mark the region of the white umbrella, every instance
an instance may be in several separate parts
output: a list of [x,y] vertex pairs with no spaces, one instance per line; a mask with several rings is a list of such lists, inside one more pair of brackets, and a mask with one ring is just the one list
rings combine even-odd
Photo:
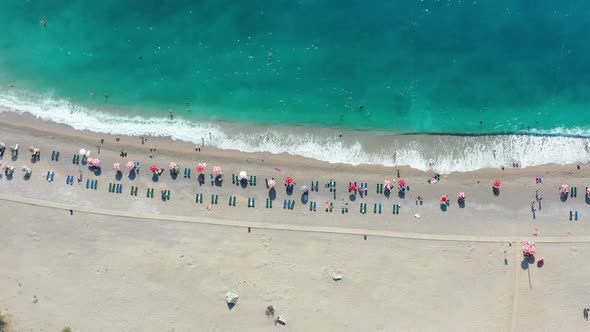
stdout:
[[242,179],[247,179],[247,175],[246,171],[241,171],[239,174],[239,178]]
[[86,149],[82,149],[84,148],[80,149],[79,154],[82,155],[86,155],[87,152]]

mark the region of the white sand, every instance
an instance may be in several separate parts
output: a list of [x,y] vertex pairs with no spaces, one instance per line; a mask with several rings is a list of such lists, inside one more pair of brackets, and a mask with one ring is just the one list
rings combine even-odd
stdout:
[[[104,167],[98,191],[90,191],[78,185],[66,186],[65,175],[89,174],[88,168],[71,164],[71,155],[81,147],[96,146],[99,137],[40,122],[20,123],[0,124],[0,135],[8,145],[18,143],[25,148],[32,144],[42,148],[42,160],[32,165],[34,177],[24,182],[20,169],[13,179],[0,178],[0,201],[0,281],[0,310],[9,316],[13,331],[55,331],[70,325],[75,331],[166,331],[287,329],[297,331],[321,330],[384,331],[464,330],[468,331],[581,330],[589,324],[582,319],[582,308],[588,305],[587,277],[590,268],[583,255],[590,243],[590,228],[586,227],[587,204],[583,193],[589,173],[583,164],[581,171],[572,166],[555,166],[452,174],[438,185],[426,184],[427,174],[407,169],[400,170],[412,188],[405,199],[375,194],[375,184],[394,177],[395,169],[331,165],[293,157],[206,150],[196,155],[186,143],[158,140],[158,153],[151,160],[137,138],[122,137],[118,144],[108,135],[101,151]],[[317,213],[299,203],[293,211],[281,209],[285,192],[280,184],[273,210],[265,209],[264,177],[276,176],[280,182],[285,174],[272,173],[278,163],[302,185],[314,178],[322,184],[333,178],[339,182],[336,201],[324,187],[309,197],[319,203]],[[107,193],[108,182],[116,182],[111,163],[140,159],[145,175],[133,180],[122,178],[125,188],[122,194]],[[224,166],[226,181],[222,188],[196,185],[196,161]],[[193,178],[171,180],[167,173],[155,184],[146,169],[153,160],[164,167],[172,159],[182,167],[193,167]],[[546,259],[542,268],[532,265],[523,270],[519,241],[537,240],[538,258]],[[369,197],[350,201],[344,186],[351,180],[370,182]],[[258,187],[239,188],[231,185],[231,174],[244,169],[258,177]],[[565,181],[578,188],[578,197],[561,202],[555,190]],[[219,203],[210,214],[203,205],[193,203],[195,192],[203,192],[205,204],[212,194],[220,194]],[[277,314],[287,314],[287,326],[275,326],[264,312],[267,305],[274,305]],[[534,221],[529,210],[536,189],[541,189],[543,207]],[[237,305],[230,311],[225,302],[225,293],[232,288],[241,295]],[[491,194],[490,182],[497,177],[505,181],[499,198]],[[31,164],[25,150],[16,161],[10,161],[8,150],[1,164]],[[439,209],[438,198],[449,193],[452,205],[446,213]],[[460,190],[468,193],[467,207],[459,209],[454,198]],[[30,198],[43,200],[45,207],[12,202]],[[160,189],[171,189],[172,200],[164,202],[157,195]],[[56,171],[56,182],[50,183],[40,176],[48,170]],[[238,195],[238,207],[227,207],[227,195]],[[59,164],[48,160],[52,150],[62,151]],[[384,203],[384,214],[373,214],[372,203]],[[568,211],[579,210],[580,222],[568,221]],[[156,187],[155,199],[145,199],[145,187]],[[322,210],[325,200],[336,204],[333,214]],[[257,208],[245,207],[246,197],[257,197]],[[391,215],[392,203],[402,203],[401,215]],[[137,198],[128,195],[131,184],[140,186]],[[342,216],[338,205],[348,201],[350,212]],[[367,215],[359,214],[359,201],[367,203]],[[424,206],[414,205],[417,194],[426,198]],[[131,157],[122,159],[116,155],[125,148]],[[533,183],[536,175],[544,177],[541,187]],[[340,273],[344,278],[336,283],[331,276]]]

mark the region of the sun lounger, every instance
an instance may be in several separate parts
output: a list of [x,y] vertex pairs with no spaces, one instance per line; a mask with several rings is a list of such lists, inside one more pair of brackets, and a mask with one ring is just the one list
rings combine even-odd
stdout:
[[99,180],[94,180],[94,189],[96,190],[97,189],[98,181]]
[[51,155],[51,159],[52,161],[55,160],[55,150],[53,150]]
[[576,210],[574,214],[575,220],[576,221],[578,221],[578,211]]
[[236,183],[236,179],[235,174],[232,174],[232,184],[235,184]]
[[135,187],[136,186],[131,186],[130,195],[133,195]]
[[312,211],[313,209],[313,203],[311,200],[309,203],[309,211]]
[[373,210],[375,215],[377,212],[377,203],[374,203],[374,209]]
[[248,198],[247,206],[250,208],[251,206],[251,198]]
[[253,176],[254,184],[254,186],[257,186],[257,176]]
[[313,211],[316,212],[317,204],[318,203],[314,201],[313,204]]
[[569,211],[569,220],[572,221],[573,217],[573,212],[571,211]]
[[252,198],[251,201],[253,209],[255,206],[255,198]]
[[293,210],[295,205],[295,200],[292,200],[290,205],[290,209]]
[[574,193],[574,197],[577,197],[577,187],[573,187]]
[[87,179],[86,182],[86,189],[89,189],[90,187],[90,179]]
[[266,189],[269,189],[268,180],[268,178],[265,178],[265,181]]
[[189,169],[185,168],[184,169],[183,175],[185,179],[186,177],[187,179],[187,172],[188,174],[187,170]]
[[215,202],[215,195],[211,195],[211,204],[214,204]]
[[378,205],[378,213],[381,214],[382,212],[382,205],[380,202]]
[[55,174],[54,171],[51,171],[50,178],[51,178],[51,182],[55,181],[54,180],[54,178]]
[[285,198],[284,201],[283,208],[286,209],[287,205],[287,201]]
[[330,202],[330,207],[329,212],[332,212],[333,210],[333,204],[334,203]]
[[119,187],[119,193],[122,193],[123,191],[123,184],[120,184]]
[[[236,196],[233,196],[233,200],[232,204],[235,208],[236,204]],[[272,201],[271,203],[271,208],[272,206]]]
[[[170,190],[166,190],[166,199],[169,200],[170,200]],[[217,205],[217,202],[216,203]]]
[[60,156],[60,152],[58,151],[57,150],[55,157],[55,161],[59,161]]
[[109,183],[109,190],[108,188],[109,192],[113,192],[113,184],[111,183]]
[[146,195],[147,198],[151,197],[150,196],[150,188],[147,188]]

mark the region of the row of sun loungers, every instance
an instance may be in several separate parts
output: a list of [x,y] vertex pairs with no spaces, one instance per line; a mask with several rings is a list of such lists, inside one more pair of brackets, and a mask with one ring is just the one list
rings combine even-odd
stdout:
[[137,196],[138,191],[138,187],[136,186],[131,186],[130,195],[133,196]]
[[87,179],[86,182],[86,188],[89,189],[97,189],[98,181],[99,180],[91,179],[93,180]]
[[52,151],[51,160],[54,161],[59,161],[60,153],[59,151],[54,151],[56,150]]
[[318,187],[318,183],[319,185],[318,181],[315,181],[314,183],[313,179],[310,184],[310,190],[313,191],[314,191],[318,192],[319,188]]
[[189,168],[184,168],[184,178],[190,178],[191,176],[191,169]]
[[73,185],[75,178],[73,175],[68,175],[66,178],[66,184],[69,185]]
[[109,183],[109,192],[116,193],[122,193],[123,189],[123,185],[119,183]]
[[230,196],[229,199],[228,204],[229,202],[229,206],[234,206],[235,208],[236,204],[236,196]]
[[252,208],[255,207],[255,199],[253,198],[248,198],[248,205],[249,209],[251,206]]
[[578,221],[578,211],[569,211],[569,220],[571,221],[573,220]]
[[80,160],[80,155],[76,154],[73,156],[72,163],[75,164],[79,164]]
[[283,205],[283,209],[288,209],[293,210],[293,209],[295,205],[295,200],[290,200],[285,199]]
[[317,207],[317,203],[314,201],[310,201],[309,204],[310,207],[309,208],[310,211],[314,211],[315,212]]
[[147,190],[146,197],[149,198],[154,198],[154,189],[152,188],[147,188]]
[[54,171],[48,171],[46,176],[46,180],[49,182],[53,182],[54,181],[54,177],[55,175]]
[[162,190],[161,193],[162,200],[167,201],[165,200],[170,200],[170,190]]

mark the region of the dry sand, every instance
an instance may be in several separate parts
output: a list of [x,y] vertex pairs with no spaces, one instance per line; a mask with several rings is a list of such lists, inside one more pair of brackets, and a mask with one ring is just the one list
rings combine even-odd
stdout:
[[[7,149],[1,165],[32,166],[33,177],[25,182],[19,169],[12,179],[0,178],[0,231],[3,247],[0,253],[0,309],[9,316],[14,331],[55,331],[67,325],[79,331],[183,331],[206,330],[470,330],[477,331],[530,330],[580,330],[590,324],[582,319],[582,308],[588,305],[585,277],[590,271],[582,256],[590,242],[590,229],[584,225],[588,205],[583,195],[589,173],[585,165],[555,166],[456,173],[436,184],[426,183],[431,174],[405,168],[398,169],[411,188],[404,199],[375,194],[375,185],[386,179],[397,179],[395,168],[336,165],[286,155],[250,154],[206,148],[196,153],[192,144],[150,137],[144,146],[138,137],[122,137],[76,132],[71,128],[1,113],[0,136],[8,146],[19,142],[22,152],[13,162]],[[320,182],[320,191],[309,195],[318,204],[316,213],[301,203],[299,189],[289,198],[281,183],[288,173],[301,185],[314,179]],[[86,166],[71,164],[72,155],[83,147],[94,151],[101,146],[102,174],[93,176]],[[196,184],[196,162],[207,162],[207,175],[214,164],[222,166],[226,181],[219,187]],[[153,162],[164,167],[173,159],[181,168],[192,167],[192,179],[171,179],[167,171],[154,183],[148,168]],[[135,180],[124,177],[118,182],[110,164],[130,160],[142,162],[142,171]],[[534,240],[544,267],[522,264],[521,241]],[[78,175],[82,170],[84,177],[100,179],[99,190],[88,190],[82,185],[65,185],[65,175]],[[231,184],[231,175],[243,170],[258,176],[258,186],[242,188]],[[273,209],[265,209],[265,178],[274,177],[280,182]],[[346,187],[349,181],[369,182],[368,197],[351,199]],[[562,203],[556,190],[564,181],[578,188],[578,195]],[[287,326],[277,326],[263,313],[267,305],[274,305],[277,314],[287,314]],[[229,311],[223,297],[230,288],[241,294],[237,305]],[[42,159],[32,165],[25,147],[32,145],[42,148]],[[542,208],[532,219],[531,206],[537,188],[542,198]],[[108,182],[124,183],[123,194],[108,193]],[[322,185],[332,178],[338,182],[336,198]],[[502,179],[501,194],[496,198],[491,191],[491,180]],[[460,190],[467,193],[466,208],[458,208],[455,197]],[[207,213],[206,206],[211,194],[219,194],[219,204]],[[452,203],[447,211],[440,210],[440,195],[448,194]],[[295,210],[283,210],[282,202],[286,198],[297,199]],[[171,201],[162,201],[157,192],[164,189],[171,190]],[[56,171],[55,182],[49,183],[41,176],[49,170]],[[568,221],[569,210],[580,212],[580,222]],[[334,202],[334,212],[326,213],[322,207],[326,201]],[[61,151],[60,162],[50,161],[51,150]],[[246,208],[247,196],[257,198],[256,208]],[[383,214],[373,214],[373,203],[383,203]],[[155,199],[145,198],[146,187],[155,187]],[[228,195],[237,196],[237,207],[228,207]],[[137,198],[128,194],[132,184],[140,187]],[[204,193],[204,204],[194,203],[195,193]],[[390,213],[393,203],[402,205],[400,215]],[[359,202],[367,203],[367,215],[359,214]],[[340,272],[345,278],[335,283],[329,275]],[[349,213],[341,215],[339,205],[348,202]],[[425,198],[423,205],[415,205],[418,194]],[[157,145],[157,152],[149,158],[151,145]],[[119,158],[120,151],[127,150],[129,158]],[[544,177],[542,186],[534,182],[538,176]]]

